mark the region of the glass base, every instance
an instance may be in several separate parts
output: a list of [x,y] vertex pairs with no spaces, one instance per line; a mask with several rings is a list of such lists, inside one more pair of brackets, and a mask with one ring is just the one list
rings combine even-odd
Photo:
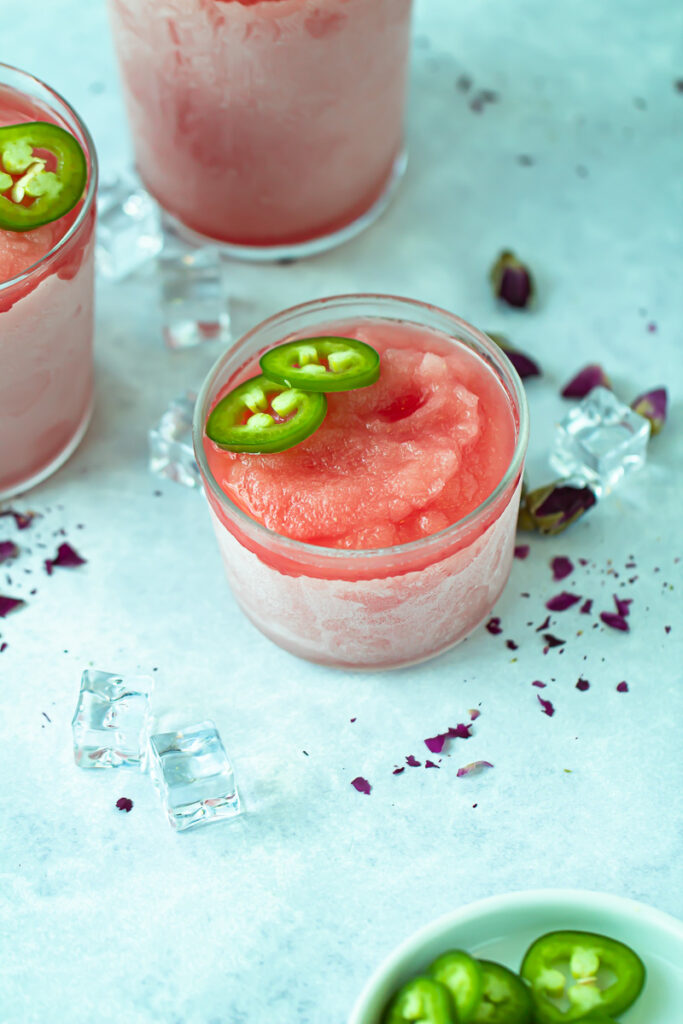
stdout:
[[92,416],[94,405],[94,397],[90,402],[83,417],[70,441],[54,459],[40,469],[37,473],[5,490],[0,490],[0,503],[25,492],[40,484],[58,470],[74,453],[85,436]]
[[254,246],[234,244],[203,235],[190,228],[167,211],[163,212],[164,220],[168,222],[179,236],[194,246],[217,246],[225,257],[251,262],[271,262],[283,260],[296,260],[313,256],[334,248],[350,240],[370,226],[381,216],[392,201],[406,170],[408,159],[406,150],[402,150],[396,159],[382,194],[368,210],[354,221],[339,230],[303,242],[273,246]]

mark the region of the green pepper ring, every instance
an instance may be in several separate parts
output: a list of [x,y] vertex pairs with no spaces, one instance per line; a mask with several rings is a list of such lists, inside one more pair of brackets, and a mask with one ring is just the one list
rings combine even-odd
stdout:
[[[264,374],[272,380],[303,391],[320,392],[339,392],[370,386],[378,380],[380,375],[380,355],[373,347],[356,339],[332,336],[299,339],[278,345],[264,353],[259,362]],[[311,357],[305,365],[300,365],[300,353],[307,350]],[[340,363],[339,369],[333,370],[329,364],[330,357]],[[305,366],[318,368],[312,372]]]
[[85,154],[77,139],[69,132],[57,125],[47,122],[38,121],[0,127],[0,172],[4,169],[2,162],[3,144],[7,142],[25,142],[35,149],[49,150],[57,159],[56,173],[61,185],[58,196],[40,195],[29,206],[15,202],[6,195],[0,193],[0,228],[17,232],[29,231],[60,218],[70,211],[81,198],[87,181],[88,168]]

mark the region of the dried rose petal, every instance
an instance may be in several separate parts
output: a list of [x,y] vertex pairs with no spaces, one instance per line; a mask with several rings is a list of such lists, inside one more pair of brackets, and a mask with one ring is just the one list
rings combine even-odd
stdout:
[[0,643],[0,653],[3,653],[8,647],[8,646],[7,642],[4,642],[4,641]]
[[490,271],[490,279],[496,296],[511,306],[518,308],[524,308],[528,305],[534,294],[534,282],[530,271],[515,255],[512,251],[502,251]]
[[394,769],[392,773],[393,775],[397,775],[401,774],[405,771],[405,767],[401,766]]
[[471,774],[475,774],[481,771],[485,768],[494,768],[493,764],[487,761],[480,760],[478,761],[472,762],[458,769],[457,773],[457,777],[460,778],[467,776]]
[[352,780],[351,784],[357,791],[366,795],[370,795],[371,789],[372,788],[369,782],[364,778],[359,776]]
[[518,559],[523,560],[527,558],[529,554],[530,550],[530,546],[526,544],[515,546],[514,551],[514,557]]
[[44,564],[48,575],[51,575],[54,567],[74,568],[87,563],[86,560],[79,555],[72,546],[67,543],[63,543],[58,548],[56,556],[52,559],[46,559]]
[[553,580],[558,581],[564,579],[573,572],[574,566],[570,559],[565,556],[557,556],[551,560],[551,567],[553,575]]
[[439,765],[436,764],[430,760],[425,761],[425,768],[439,768]]
[[116,806],[119,810],[124,811],[128,813],[132,810],[133,806],[133,802],[130,798],[124,797],[120,797],[116,802]]
[[617,692],[624,693],[629,691],[628,685],[626,681],[623,681],[618,684],[616,688]]
[[489,333],[489,337],[503,350],[514,367],[521,379],[525,379],[531,377],[541,375],[541,369],[537,362],[525,353],[511,345],[505,337],[497,333]]
[[625,617],[619,614],[607,612],[600,613],[600,618],[604,624],[614,629],[625,632],[629,631],[628,623]]
[[500,617],[492,617],[486,624],[487,631],[493,635],[498,635],[502,633],[501,621]]
[[472,721],[476,720],[481,714],[480,710],[474,709],[469,709],[469,714]]
[[0,618],[3,618],[12,612],[24,606],[26,602],[22,600],[6,596],[0,595]]
[[448,737],[448,733],[443,733],[431,738],[425,739],[424,742],[431,753],[438,754],[442,752],[445,742]]
[[548,600],[545,605],[550,611],[557,612],[565,611],[581,600],[580,596],[568,592],[564,591]]
[[17,511],[13,509],[8,509],[6,510],[0,511],[0,517],[5,517],[10,516],[14,518],[16,527],[21,530],[28,528],[31,524],[33,519],[40,515],[39,514],[31,511],[25,513]]
[[2,541],[0,544],[0,563],[4,562],[17,557],[19,553],[19,548],[13,541]]
[[583,614],[590,614],[592,609],[593,601],[592,599],[588,599],[581,605],[580,612]]
[[538,688],[546,688],[547,684],[539,680],[534,680],[531,685]]
[[[596,504],[596,496],[588,486],[580,487],[558,481],[526,494],[524,505],[526,515],[525,519],[534,524],[527,528],[538,529],[542,534],[553,535],[561,532]],[[521,517],[517,525],[523,524]]]
[[667,416],[667,410],[668,396],[666,388],[661,387],[642,394],[631,403],[631,408],[638,414],[649,420],[651,425],[651,432],[653,436],[659,433],[665,424]]
[[587,691],[589,689],[590,685],[589,681],[582,678],[579,678],[576,684],[576,689],[583,692]]
[[511,650],[517,650],[519,645],[513,640],[512,639],[508,639],[507,641],[506,639],[506,647]]
[[566,398],[584,398],[596,387],[601,386],[611,390],[611,385],[602,367],[598,364],[590,364],[578,372],[564,387],[561,392],[562,396]]
[[543,638],[549,648],[552,648],[564,645],[566,642],[565,640],[557,637],[550,633],[543,634]]
[[543,713],[550,717],[554,715],[555,711],[554,707],[551,701],[545,700],[538,695],[537,694],[537,698],[542,706]]
[[623,617],[628,617],[630,610],[630,606],[633,602],[633,599],[626,599],[620,598],[616,595],[613,595],[613,597],[618,614]]
[[471,732],[472,726],[469,724],[464,724],[460,723],[455,727],[449,727],[448,732],[448,736],[451,738],[456,738],[467,739],[471,738]]
[[421,762],[416,759],[413,755],[406,756],[406,761],[407,765],[413,767],[417,767],[421,766]]
[[544,621],[540,626],[536,628],[536,632],[541,632],[546,629],[547,629],[550,624],[551,620],[551,616],[549,614]]

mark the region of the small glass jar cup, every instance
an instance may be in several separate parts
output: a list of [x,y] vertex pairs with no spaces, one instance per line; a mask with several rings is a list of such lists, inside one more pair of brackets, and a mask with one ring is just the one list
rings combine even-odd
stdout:
[[[193,433],[194,447],[227,577],[237,602],[251,621],[268,637],[293,654],[326,665],[355,669],[388,669],[416,663],[443,652],[469,635],[488,615],[506,585],[512,563],[523,468],[528,438],[528,413],[523,385],[504,353],[480,331],[445,310],[406,299],[385,296],[351,295],[314,301],[279,313],[254,328],[217,361],[206,379],[196,404]],[[410,543],[379,550],[345,550],[326,548],[281,536],[250,518],[222,492],[211,472],[204,450],[204,424],[219,391],[255,356],[295,332],[316,333],[316,326],[350,318],[399,321],[437,330],[455,345],[464,345],[476,353],[496,375],[510,403],[515,432],[515,448],[505,474],[489,497],[467,516],[438,533]]]
[[212,0],[109,0],[110,19],[119,61],[139,172],[146,187],[191,241],[220,241],[229,255],[252,260],[307,256],[341,243],[369,225],[386,207],[405,169],[403,126],[412,0]]
[[22,71],[0,63],[0,88],[27,98],[32,104],[46,109],[78,139],[86,154],[89,171],[87,188],[74,222],[48,253],[16,277],[0,282],[0,501],[31,488],[52,474],[75,450],[84,435],[91,416],[93,400],[94,263],[95,198],[97,185],[97,161],[93,141],[85,125],[65,100],[41,81]]

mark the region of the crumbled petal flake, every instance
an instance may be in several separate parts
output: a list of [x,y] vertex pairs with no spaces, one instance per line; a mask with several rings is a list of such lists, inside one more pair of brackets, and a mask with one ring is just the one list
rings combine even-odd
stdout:
[[550,624],[552,616],[548,615],[542,624],[536,628],[536,632],[541,632],[546,629],[547,629]]
[[506,640],[506,647],[511,650],[517,650],[519,646],[514,640],[510,639]]
[[668,397],[667,391],[664,387],[651,390],[641,395],[632,402],[631,408],[638,414],[649,420],[651,425],[651,432],[653,436],[659,434],[666,422]]
[[596,387],[601,386],[611,390],[611,386],[610,382],[601,366],[597,364],[590,364],[578,372],[564,387],[561,392],[562,396],[566,398],[584,398]]
[[550,633],[547,633],[542,635],[547,647],[552,648],[562,646],[567,642],[565,640],[557,637]]
[[445,742],[448,737],[448,733],[445,733],[423,740],[428,749],[431,753],[438,754],[442,752]]
[[19,553],[19,548],[13,541],[0,541],[0,563],[5,562],[17,557]]
[[31,526],[32,520],[40,514],[31,511],[23,513],[13,509],[8,509],[6,510],[0,511],[0,517],[13,517],[16,525],[19,530],[24,530]]
[[406,762],[408,766],[413,767],[421,767],[421,762],[416,759],[413,754],[406,757]]
[[481,712],[477,709],[469,709],[469,714],[472,721],[475,721],[479,716],[480,718]]
[[495,295],[507,304],[517,308],[525,308],[533,298],[534,292],[534,283],[530,270],[515,255],[512,251],[507,250],[501,252],[490,271],[490,278]]
[[480,772],[485,768],[494,768],[493,764],[487,761],[479,760],[470,763],[458,769],[456,777],[461,778],[472,774],[476,774]]
[[398,775],[402,774],[405,770],[405,766],[401,766],[394,769],[392,773],[394,775]]
[[583,692],[587,691],[589,689],[590,685],[589,681],[582,678],[579,678],[576,684],[576,689]]
[[559,581],[570,575],[574,571],[574,566],[570,559],[564,556],[557,556],[551,560],[551,567],[554,581]]
[[537,694],[537,698],[541,704],[543,713],[550,717],[554,715],[555,711],[554,707],[551,701],[545,700],[538,695]]
[[452,738],[470,739],[471,733],[472,726],[469,724],[458,723],[455,727],[449,727],[448,732],[448,736]]
[[618,684],[616,688],[617,692],[624,693],[629,691],[628,685],[626,681],[623,681]]
[[0,618],[3,618],[12,612],[26,605],[25,602],[21,599],[0,595]]
[[47,574],[51,575],[55,567],[74,568],[86,564],[86,560],[80,556],[70,544],[66,543],[62,543],[58,548],[56,556],[52,559],[46,559],[44,563]]
[[633,602],[633,599],[624,599],[620,598],[616,595],[613,595],[613,597],[618,614],[624,618],[628,616],[630,611],[630,606]]
[[352,780],[351,784],[358,792],[366,795],[370,795],[372,786],[365,778],[359,776]]
[[439,765],[436,764],[430,760],[426,760],[425,763],[425,768],[439,768]]
[[628,623],[625,617],[619,614],[608,612],[600,612],[600,619],[604,624],[613,629],[625,632],[629,631]]
[[527,544],[523,544],[515,546],[514,551],[514,557],[518,559],[523,560],[527,558],[530,552],[530,546]]
[[120,810],[129,813],[132,809],[134,805],[132,799],[125,797],[120,797],[116,802],[116,807]]
[[486,624],[486,628],[489,633],[493,635],[498,635],[502,633],[501,621],[500,617],[492,617]]
[[534,680],[531,685],[538,688],[546,688],[547,684],[539,680]]
[[556,612],[561,612],[568,609],[580,601],[581,597],[575,594],[564,591],[547,601],[545,606],[551,611]]
[[590,614],[592,609],[593,601],[592,599],[587,599],[582,605],[580,609],[580,613],[585,614]]

